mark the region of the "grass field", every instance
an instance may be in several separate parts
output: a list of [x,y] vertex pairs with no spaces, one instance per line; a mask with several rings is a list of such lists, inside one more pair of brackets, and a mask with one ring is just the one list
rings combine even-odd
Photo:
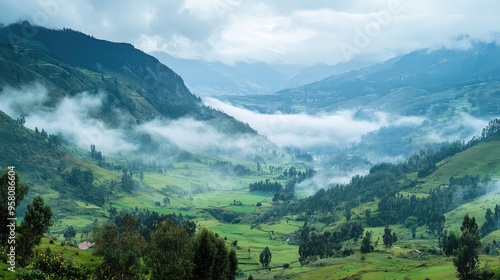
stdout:
[[482,176],[488,176],[494,179],[500,179],[500,147],[499,143],[500,139],[500,134],[496,134],[486,141],[444,160],[437,164],[439,168],[425,179],[425,183],[421,185],[421,192],[428,193],[430,189],[431,189],[441,185],[447,185],[451,176],[459,176],[480,174]]
[[[230,176],[213,174],[208,165],[197,162],[183,162],[174,164],[163,173],[144,172],[144,181],[131,194],[119,193],[103,207],[71,200],[71,207],[78,210],[72,215],[60,216],[55,224],[51,229],[50,236],[58,241],[63,241],[62,233],[70,225],[79,231],[96,220],[100,222],[108,222],[108,207],[113,206],[122,209],[140,208],[163,213],[179,213],[193,217],[198,226],[209,228],[225,239],[228,246],[236,239],[237,243],[236,249],[240,262],[240,266],[246,277],[251,274],[256,279],[401,279],[407,278],[412,279],[455,279],[455,270],[449,257],[429,255],[427,250],[437,250],[437,238],[429,232],[425,226],[417,228],[417,239],[412,239],[410,230],[398,225],[391,225],[392,230],[398,235],[398,242],[390,249],[384,249],[382,243],[383,227],[366,227],[364,211],[369,208],[376,215],[378,200],[360,205],[352,209],[351,222],[360,222],[365,226],[365,230],[373,230],[373,241],[378,241],[377,252],[367,254],[363,261],[359,252],[360,241],[350,241],[343,245],[356,250],[355,254],[345,258],[331,258],[316,261],[304,266],[299,264],[298,245],[288,243],[290,234],[298,231],[304,222],[295,221],[295,217],[287,217],[270,224],[251,225],[250,219],[240,224],[229,224],[214,219],[205,209],[220,209],[237,213],[251,217],[252,213],[265,211],[271,207],[273,193],[255,192],[248,192],[248,184],[254,182],[267,179],[274,180],[273,175],[256,173],[244,176]],[[421,184],[412,189],[404,190],[403,195],[425,196],[431,188],[447,184],[450,176],[469,174],[489,175],[494,178],[500,178],[500,173],[495,162],[500,162],[500,151],[497,140],[483,143],[440,163],[438,170],[426,178],[420,179]],[[492,188],[488,194],[461,205],[446,214],[446,228],[458,233],[463,216],[467,213],[475,217],[479,226],[483,223],[486,208],[493,208],[496,203],[500,203],[500,188]],[[80,251],[74,247],[48,244],[46,237],[39,248],[47,248],[71,258],[80,263],[96,263],[101,260],[86,251]],[[259,254],[267,246],[272,251],[271,271],[263,270],[259,262]],[[336,221],[328,225],[317,223],[311,225],[330,230],[347,221],[341,213],[332,213]],[[500,267],[498,257],[481,255],[481,266]],[[500,241],[500,229],[481,239],[484,244],[490,244],[495,240]],[[106,179],[117,179],[121,174],[100,170]],[[56,192],[47,190],[47,198],[57,202],[58,197]],[[411,257],[407,253],[414,249],[418,249],[424,252],[421,256]],[[485,159],[474,164],[467,162],[466,158],[480,158]],[[167,185],[175,193],[163,193]],[[165,196],[170,197],[170,203],[166,204],[162,201]],[[5,264],[0,264],[0,270],[5,270]],[[288,269],[283,268],[283,264],[290,264]],[[235,200],[242,203],[238,206],[234,205]],[[259,202],[263,203],[261,207],[255,206]],[[256,169],[248,164],[248,168]]]

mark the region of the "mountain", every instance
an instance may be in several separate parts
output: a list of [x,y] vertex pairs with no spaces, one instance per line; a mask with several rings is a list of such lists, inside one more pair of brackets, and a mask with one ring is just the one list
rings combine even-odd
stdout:
[[[342,113],[351,114],[353,121],[378,124],[380,128],[365,134],[350,147],[342,147],[349,154],[363,157],[373,162],[402,160],[425,147],[435,147],[441,143],[469,139],[478,134],[488,121],[500,116],[500,96],[497,92],[500,88],[500,46],[494,43],[474,43],[467,49],[454,49],[418,50],[368,67],[338,75],[334,75],[320,81],[299,87],[279,91],[273,94],[253,96],[235,96],[226,100],[239,107],[243,107],[265,114],[280,114],[311,115],[319,119],[325,116],[335,116]],[[316,152],[323,156],[337,151],[331,147],[308,147],[308,152]],[[398,122],[404,117],[409,123]]]
[[[138,176],[140,170],[144,172],[162,172],[178,161],[195,161],[221,159],[229,154],[238,159],[240,154],[258,156],[260,150],[276,147],[255,132],[251,127],[221,112],[203,105],[200,100],[186,88],[181,77],[155,58],[136,49],[131,44],[107,42],[71,29],[53,30],[23,22],[0,28],[0,143],[0,166],[14,166],[20,173],[23,181],[31,186],[30,197],[41,193],[59,214],[57,219],[63,219],[71,215],[79,215],[86,224],[96,217],[103,218],[96,210],[103,206],[105,201],[131,196],[130,190],[124,191],[120,186],[123,173],[129,170]],[[136,183],[137,191],[151,196],[158,191]],[[37,31],[29,36],[22,36],[27,28]],[[203,144],[199,151],[193,143]],[[31,122],[30,129],[24,126]],[[23,213],[23,205],[18,213]]]
[[[351,73],[337,76],[345,78],[332,83],[343,84],[336,91],[338,104],[325,97],[324,104],[314,103],[311,96],[304,100],[308,112],[355,106],[426,116],[421,125],[399,129],[387,127],[363,137],[364,146],[355,145],[344,153],[347,160],[345,170],[356,164],[371,167],[367,175],[356,175],[346,184],[330,184],[331,180],[321,181],[320,174],[309,167],[314,156],[288,147],[289,154],[266,142],[247,125],[201,104],[199,99],[189,92],[178,75],[154,58],[135,49],[130,45],[101,41],[73,30],[50,30],[21,23],[1,28],[0,61],[1,105],[10,115],[0,111],[0,166],[14,166],[21,182],[30,185],[30,194],[16,210],[20,219],[33,194],[41,194],[52,209],[54,224],[28,265],[15,274],[9,274],[7,261],[0,262],[0,278],[53,278],[57,275],[73,279],[103,278],[110,260],[76,249],[76,240],[65,233],[78,232],[80,241],[88,239],[93,227],[103,223],[117,234],[98,242],[123,256],[135,251],[138,240],[148,240],[148,249],[155,244],[147,239],[155,235],[167,237],[165,245],[180,241],[174,231],[151,235],[163,219],[185,223],[193,231],[210,227],[218,244],[231,244],[239,259],[238,278],[268,279],[272,278],[313,279],[333,275],[347,279],[391,277],[452,278],[456,273],[449,256],[443,256],[441,234],[444,228],[457,232],[465,213],[473,213],[480,227],[486,219],[486,207],[491,209],[499,202],[498,182],[483,183],[489,177],[498,178],[500,120],[491,121],[478,139],[467,142],[457,141],[416,153],[398,163],[378,163],[373,165],[350,151],[365,155],[380,149],[402,148],[394,143],[406,141],[421,149],[432,146],[422,131],[441,128],[439,124],[456,122],[460,131],[463,124],[453,118],[460,111],[476,116],[486,116],[498,113],[495,67],[469,71],[466,57],[441,69],[441,80],[424,71],[435,58],[419,65],[420,58],[409,59],[416,65],[405,70],[416,75],[411,84],[397,82],[399,58],[355,73],[366,73],[380,93],[349,95]],[[500,230],[495,228],[481,236],[481,273],[500,275],[498,260]],[[138,266],[127,264],[117,268],[144,278],[152,276],[146,249],[134,255]],[[74,148],[78,136],[93,144],[97,140],[111,148],[125,144],[139,144],[143,147],[103,155],[94,145]],[[264,270],[259,263],[259,253],[266,248],[273,253],[271,266]],[[296,198],[294,192],[312,185],[309,191],[319,190],[312,197]],[[373,237],[367,244],[371,252],[360,254],[365,230]],[[48,127],[26,128],[25,121],[44,120]],[[369,120],[371,111],[359,108],[353,118]],[[53,133],[55,122],[75,134]],[[393,232],[391,242],[398,242],[391,248],[385,245],[387,238],[386,230]],[[27,27],[37,31],[28,38],[19,37]],[[201,146],[207,148],[198,153],[189,151],[190,146]],[[336,169],[337,157],[327,163],[330,169]],[[172,259],[162,251],[167,258],[160,266],[171,263]],[[331,91],[309,93],[327,96]],[[479,56],[491,59],[487,51]],[[59,243],[66,239],[73,247]],[[425,254],[415,256],[411,254],[416,250]],[[461,77],[464,83],[452,82]],[[249,153],[242,160],[240,153]],[[434,123],[430,117],[441,118]],[[396,82],[385,82],[392,77]]]
[[[437,104],[446,104],[449,99],[449,90],[454,89],[466,91],[473,93],[480,93],[500,80],[500,47],[494,43],[474,43],[469,49],[461,50],[454,49],[420,50],[368,67],[342,74],[331,76],[323,80],[296,88],[283,90],[271,95],[253,97],[233,97],[234,104],[250,104],[254,107],[266,99],[265,106],[260,106],[262,111],[301,112],[313,112],[364,107],[369,107],[406,114],[413,114],[424,115],[430,110],[435,109]],[[490,101],[488,105],[481,101],[481,96],[474,95],[469,98],[474,104],[470,111],[483,114],[498,110],[497,102]],[[435,106],[429,106],[426,99],[431,100]],[[420,108],[424,103],[426,108]],[[494,95],[489,98],[498,98]]]
[[[130,126],[158,118],[173,119],[188,117],[209,122],[223,131],[234,133],[256,133],[251,128],[222,113],[203,106],[200,99],[191,93],[186,87],[181,77],[155,58],[136,49],[131,44],[107,42],[71,29],[55,30],[30,25],[28,21],[0,28],[1,57],[0,64],[0,85],[2,89],[9,87],[18,89],[25,85],[39,83],[47,88],[49,99],[45,104],[53,107],[64,97],[73,96],[83,92],[94,94],[105,92],[102,109],[95,116],[114,128],[126,119]],[[33,34],[25,35],[27,29],[33,30]],[[114,110],[118,110],[122,113],[118,116]],[[219,123],[224,123],[228,127],[221,127]]]
[[184,59],[175,57],[167,53],[159,51],[150,53],[155,57],[181,75],[192,92],[200,96],[216,96],[222,99],[230,99],[234,96],[243,96],[269,94],[286,88],[297,87],[323,79],[334,74],[338,74],[364,66],[367,62],[357,61],[335,65],[318,64],[310,66],[287,64],[271,64],[260,62],[238,62],[232,65],[224,64],[220,62],[213,62],[200,59]]

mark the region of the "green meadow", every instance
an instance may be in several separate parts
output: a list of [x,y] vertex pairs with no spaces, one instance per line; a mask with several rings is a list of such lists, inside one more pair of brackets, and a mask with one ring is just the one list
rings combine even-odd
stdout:
[[[261,192],[249,192],[248,187],[250,183],[268,179],[274,181],[277,174],[269,174],[265,166],[259,174],[253,164],[245,163],[253,174],[241,176],[222,175],[213,172],[207,162],[182,162],[174,164],[163,173],[145,172],[142,182],[136,175],[137,188],[130,193],[119,191],[102,207],[76,200],[58,202],[57,192],[48,190],[45,197],[54,204],[55,223],[38,249],[50,248],[53,252],[60,253],[80,264],[94,264],[102,261],[90,251],[82,251],[70,245],[62,245],[64,229],[72,225],[78,233],[75,239],[80,242],[82,229],[95,222],[109,222],[109,206],[119,209],[147,209],[164,214],[174,213],[192,217],[199,227],[209,228],[225,239],[228,246],[237,240],[236,250],[244,277],[238,279],[245,279],[250,275],[257,279],[454,279],[456,272],[450,257],[434,254],[439,251],[437,238],[424,226],[417,228],[416,238],[412,240],[411,231],[400,225],[390,225],[391,229],[398,235],[398,240],[391,249],[382,246],[383,227],[367,227],[364,211],[370,209],[375,216],[379,199],[352,207],[351,222],[359,222],[369,231],[373,231],[373,242],[377,244],[374,252],[363,256],[359,253],[360,241],[348,241],[342,246],[355,250],[354,254],[347,257],[320,259],[303,266],[298,261],[298,245],[290,241],[290,237],[303,226],[303,221],[296,221],[299,215],[283,217],[274,223],[253,224],[252,215],[266,211],[272,207],[273,193]],[[446,187],[450,177],[465,174],[489,176],[495,180],[500,177],[499,171],[495,163],[500,161],[500,152],[497,146],[499,138],[494,141],[487,141],[439,163],[436,171],[425,178],[421,178],[416,186],[400,193],[407,195],[427,196],[429,190],[438,186]],[[475,217],[479,227],[484,221],[485,210],[500,202],[500,187],[491,187],[490,192],[471,201],[461,204],[446,214],[446,230],[458,233],[463,216],[467,213]],[[209,213],[210,208],[240,216],[242,221],[231,223],[218,220]],[[329,230],[347,222],[340,211],[331,211],[335,221],[328,225],[316,222],[312,226]],[[268,246],[272,254],[271,271],[263,269],[259,261],[259,253]],[[98,180],[119,180],[120,174],[88,165],[93,171],[103,176]],[[481,255],[481,266],[500,268],[498,256]],[[493,240],[500,241],[500,229],[482,238],[483,244],[492,244]],[[61,215],[57,209],[72,209],[71,215]],[[415,249],[421,250],[423,254],[415,256],[408,253]],[[467,162],[466,158],[482,158],[476,163]],[[6,271],[6,265],[0,263],[0,270]],[[409,174],[408,179],[417,179],[415,174]],[[282,185],[287,183],[283,180],[278,180]],[[170,199],[169,203],[164,202],[165,197]],[[49,244],[49,237],[53,240],[53,244]]]

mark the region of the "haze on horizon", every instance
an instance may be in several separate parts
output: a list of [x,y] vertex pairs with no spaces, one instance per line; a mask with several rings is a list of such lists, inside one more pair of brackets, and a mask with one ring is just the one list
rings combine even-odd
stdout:
[[83,0],[72,1],[64,0],[7,0],[0,3],[0,23],[5,24],[27,19],[33,24],[59,29],[64,27],[78,30],[101,39],[129,43],[146,52],[163,51],[182,58],[197,58],[231,64],[239,61],[311,65],[319,63],[334,64],[356,57],[376,62],[418,49],[448,47],[467,47],[471,41],[497,41],[500,33],[500,21],[496,15],[500,7],[500,2],[490,0],[472,1],[390,0],[360,1],[290,1],[278,0],[266,1],[220,0],[209,1],[199,0],[145,0],[140,2],[129,0],[121,1],[119,5],[111,1]]

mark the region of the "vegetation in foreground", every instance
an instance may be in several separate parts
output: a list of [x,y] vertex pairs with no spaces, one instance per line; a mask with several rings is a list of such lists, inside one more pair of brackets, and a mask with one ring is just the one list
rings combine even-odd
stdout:
[[[468,170],[450,174],[444,184],[431,187],[429,181],[462,154],[490,143],[498,138],[498,120],[490,123],[481,137],[468,143],[457,142],[445,145],[437,151],[430,150],[419,153],[400,164],[376,164],[367,176],[355,176],[350,183],[323,190],[308,198],[298,200],[293,196],[295,184],[315,173],[306,168],[299,171],[293,166],[289,168],[256,165],[256,170],[230,162],[190,163],[205,169],[206,174],[217,174],[218,178],[236,178],[241,181],[237,190],[253,200],[252,205],[238,196],[230,198],[213,196],[213,191],[195,186],[179,187],[174,185],[162,186],[165,181],[150,171],[142,172],[132,168],[122,170],[111,189],[119,189],[125,196],[115,196],[101,205],[107,224],[96,226],[90,238],[96,241],[95,255],[102,255],[97,264],[75,263],[67,259],[63,262],[69,275],[90,275],[98,267],[113,277],[153,277],[156,258],[147,256],[146,249],[161,221],[148,225],[144,217],[131,215],[127,223],[120,222],[120,217],[125,217],[124,208],[142,203],[165,213],[155,212],[159,217],[168,212],[183,211],[200,225],[201,232],[194,236],[202,236],[204,225],[220,235],[216,239],[205,237],[211,248],[233,246],[236,253],[220,253],[219,263],[231,263],[229,255],[239,254],[240,270],[225,268],[208,274],[229,277],[252,274],[255,278],[277,275],[276,270],[281,268],[283,276],[295,277],[317,268],[318,261],[333,258],[347,258],[360,252],[365,260],[372,254],[379,254],[383,243],[385,250],[401,244],[414,249],[421,248],[437,258],[442,258],[452,240],[466,240],[449,231],[443,231],[447,226],[446,217],[459,206],[468,205],[489,194],[491,183],[487,172],[467,174]],[[451,250],[450,264],[455,260],[459,271],[461,266],[472,267],[461,272],[466,277],[496,275],[498,265],[493,261],[482,267],[477,265],[477,261],[498,254],[498,230],[495,221],[497,205],[489,203],[477,218],[477,232],[483,236],[484,243],[473,250],[484,254],[474,258],[475,264],[460,265],[459,252],[465,248],[458,246]],[[51,251],[36,251],[36,243],[19,259],[25,267],[19,275],[34,277],[30,273],[50,275],[55,272],[41,270],[36,267],[52,267],[48,263],[60,260],[61,256]],[[75,168],[62,168],[59,177],[68,184],[93,184],[93,173]],[[186,278],[196,274],[196,256],[184,256],[177,252],[177,257],[184,259]],[[132,194],[148,195],[141,187],[164,194],[159,198],[134,199],[133,203],[119,202]],[[63,231],[68,239],[75,238],[69,224]],[[128,209],[128,213],[147,213],[148,209]],[[124,263],[115,259],[116,254],[128,257]],[[35,199],[36,209],[45,209],[39,199]],[[201,244],[196,237],[191,237],[193,246]],[[117,242],[110,246],[98,247],[107,242]],[[130,249],[130,244],[138,245],[136,251]],[[196,200],[203,197],[204,207]],[[189,171],[190,166],[183,166],[181,170]],[[99,238],[113,235],[114,239]],[[206,267],[203,271],[220,268]],[[450,225],[455,228],[458,220]],[[75,228],[83,235],[82,228]],[[158,181],[147,184],[153,178]],[[31,228],[22,224],[20,228]],[[111,174],[104,169],[103,174]],[[109,218],[115,221],[109,224]]]

